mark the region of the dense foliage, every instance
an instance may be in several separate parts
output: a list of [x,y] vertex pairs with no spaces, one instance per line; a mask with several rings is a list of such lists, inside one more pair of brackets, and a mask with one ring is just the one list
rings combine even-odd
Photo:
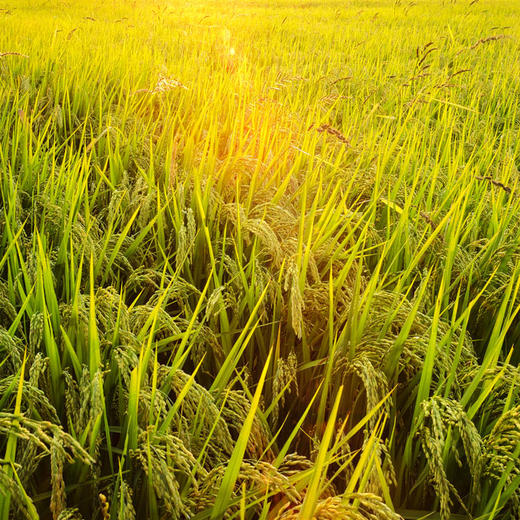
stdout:
[[520,63],[519,5],[507,0],[403,2],[399,0],[305,1],[288,0],[112,1],[0,0],[0,519],[142,519],[389,520],[427,518],[515,519],[520,514],[520,319]]

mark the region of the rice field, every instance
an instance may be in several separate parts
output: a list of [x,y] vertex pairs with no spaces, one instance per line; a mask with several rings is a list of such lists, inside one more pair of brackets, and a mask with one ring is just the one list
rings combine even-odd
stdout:
[[0,0],[0,520],[337,520],[512,520],[520,518],[520,6],[515,0],[104,0]]

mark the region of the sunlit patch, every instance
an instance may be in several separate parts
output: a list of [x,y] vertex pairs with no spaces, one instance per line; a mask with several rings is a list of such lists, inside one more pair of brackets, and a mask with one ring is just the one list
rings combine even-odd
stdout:
[[235,56],[235,52],[236,52],[234,48],[235,47],[231,47],[229,50],[229,54],[233,56],[234,54]]
[[227,28],[223,28],[221,33],[222,41],[224,45],[229,45],[229,44],[231,40],[231,31]]

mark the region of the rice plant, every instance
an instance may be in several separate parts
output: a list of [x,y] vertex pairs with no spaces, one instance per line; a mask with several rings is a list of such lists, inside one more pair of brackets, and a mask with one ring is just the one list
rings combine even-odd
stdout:
[[518,6],[509,0],[454,1],[432,0],[271,1],[95,0],[0,0],[0,520],[135,520],[289,520],[514,519],[520,516],[520,191],[520,78]]

